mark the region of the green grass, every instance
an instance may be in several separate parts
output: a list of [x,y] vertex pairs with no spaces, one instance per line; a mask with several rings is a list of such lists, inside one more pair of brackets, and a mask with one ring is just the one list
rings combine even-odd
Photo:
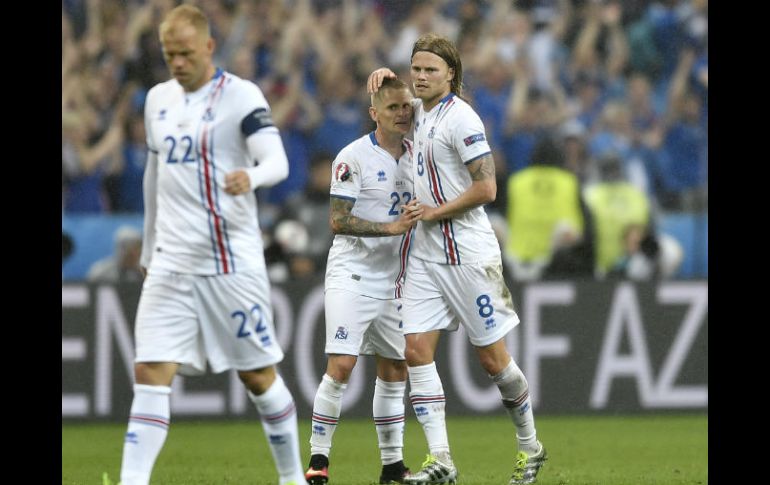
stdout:
[[[585,416],[575,417],[537,417],[538,438],[545,444],[550,456],[538,479],[539,485],[676,485],[708,483],[708,417],[704,415],[651,415],[622,417]],[[277,484],[277,478],[261,427],[257,421],[195,422],[172,422],[166,443],[156,463],[152,485],[243,484]],[[514,452],[514,427],[505,415],[499,417],[467,418],[451,417],[447,424],[452,453],[459,471],[459,485],[507,484],[512,468]],[[125,424],[62,424],[62,485],[101,485],[101,474],[106,471],[116,483],[119,473]],[[370,420],[343,418],[336,432],[331,456],[330,485],[355,485],[377,483],[380,465],[374,426]],[[405,435],[405,463],[414,470],[419,468],[428,450],[420,425],[413,418],[408,420]],[[309,421],[303,419],[300,423],[300,437],[303,466],[309,458]]]

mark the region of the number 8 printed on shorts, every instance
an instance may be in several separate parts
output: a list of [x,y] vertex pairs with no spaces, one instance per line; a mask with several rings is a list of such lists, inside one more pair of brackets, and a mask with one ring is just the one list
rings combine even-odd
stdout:
[[489,317],[494,313],[494,309],[491,304],[491,300],[490,296],[486,294],[482,294],[476,299],[476,303],[479,308],[478,314],[483,318]]

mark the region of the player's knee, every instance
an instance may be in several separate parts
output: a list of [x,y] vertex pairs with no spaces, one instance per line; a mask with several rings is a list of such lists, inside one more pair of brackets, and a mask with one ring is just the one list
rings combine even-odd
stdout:
[[504,369],[505,369],[510,361],[510,356],[506,355],[500,355],[493,353],[487,353],[481,352],[479,355],[480,364],[489,375],[496,375]]
[[134,365],[135,380],[136,384],[163,386],[170,386],[178,368],[178,364],[169,363],[141,362]]
[[429,364],[433,361],[433,357],[430,352],[425,352],[425,350],[419,347],[415,346],[416,347],[407,347],[405,350],[405,357],[407,365],[412,367],[417,366]]
[[354,368],[356,364],[357,360],[354,356],[342,355],[333,355],[335,356],[330,356],[327,365],[326,374],[333,378],[337,382],[344,383],[348,382]]
[[398,360],[392,360],[392,380],[403,381],[407,379],[408,374],[408,370],[407,366],[406,361]]
[[383,359],[382,363],[378,363],[378,376],[382,379],[389,382],[396,382],[405,381],[408,376],[407,361],[401,360]]
[[238,376],[246,388],[256,395],[260,395],[267,391],[276,379],[276,375],[275,368],[271,366],[266,368],[249,371],[238,371]]

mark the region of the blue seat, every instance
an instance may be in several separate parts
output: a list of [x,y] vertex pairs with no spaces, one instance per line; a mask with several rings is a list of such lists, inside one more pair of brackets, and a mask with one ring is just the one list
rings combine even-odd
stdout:
[[129,215],[92,215],[81,214],[77,215],[62,215],[62,231],[68,233],[74,244],[73,251],[62,267],[63,278],[67,280],[84,280],[91,265],[98,260],[111,255],[114,251],[114,235],[116,230],[123,225],[127,225],[137,228],[141,233],[143,229],[143,214]]
[[684,254],[681,266],[675,277],[687,279],[708,277],[708,213],[697,214],[683,213],[670,213],[659,216],[657,223],[657,232],[663,232],[675,238],[681,244]]

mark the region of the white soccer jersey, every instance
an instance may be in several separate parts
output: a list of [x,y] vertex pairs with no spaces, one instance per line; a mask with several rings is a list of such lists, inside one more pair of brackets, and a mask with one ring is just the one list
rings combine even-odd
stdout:
[[[425,113],[421,99],[415,102],[414,156],[413,165],[415,193],[423,203],[435,208],[447,201],[457,198],[469,188],[472,181],[466,165],[491,152],[480,116],[464,101],[451,92],[431,110]],[[419,221],[410,255],[427,261],[454,265],[459,264],[486,261],[500,257],[500,249],[486,213],[482,207],[477,207],[458,217],[431,222]]]
[[[387,151],[380,146],[373,132],[354,141],[341,150],[332,165],[331,196],[354,201],[352,215],[373,222],[392,222],[398,219],[400,206],[409,202],[413,196],[413,185],[411,179],[412,148],[409,140],[403,140],[407,151],[396,161]],[[347,235],[336,235],[328,256],[325,287],[343,289],[374,298],[389,299],[400,297],[412,231],[403,235],[386,237],[359,237]]]
[[149,270],[204,275],[227,274],[239,271],[264,269],[264,260],[261,232],[258,225],[256,197],[251,193],[234,196],[224,193],[224,176],[230,172],[255,166],[249,157],[244,134],[260,130],[277,130],[272,123],[268,104],[261,90],[253,83],[218,69],[213,79],[197,91],[187,94],[175,79],[157,85],[148,92],[145,110],[145,122],[148,148],[157,154],[157,162],[155,238]]

